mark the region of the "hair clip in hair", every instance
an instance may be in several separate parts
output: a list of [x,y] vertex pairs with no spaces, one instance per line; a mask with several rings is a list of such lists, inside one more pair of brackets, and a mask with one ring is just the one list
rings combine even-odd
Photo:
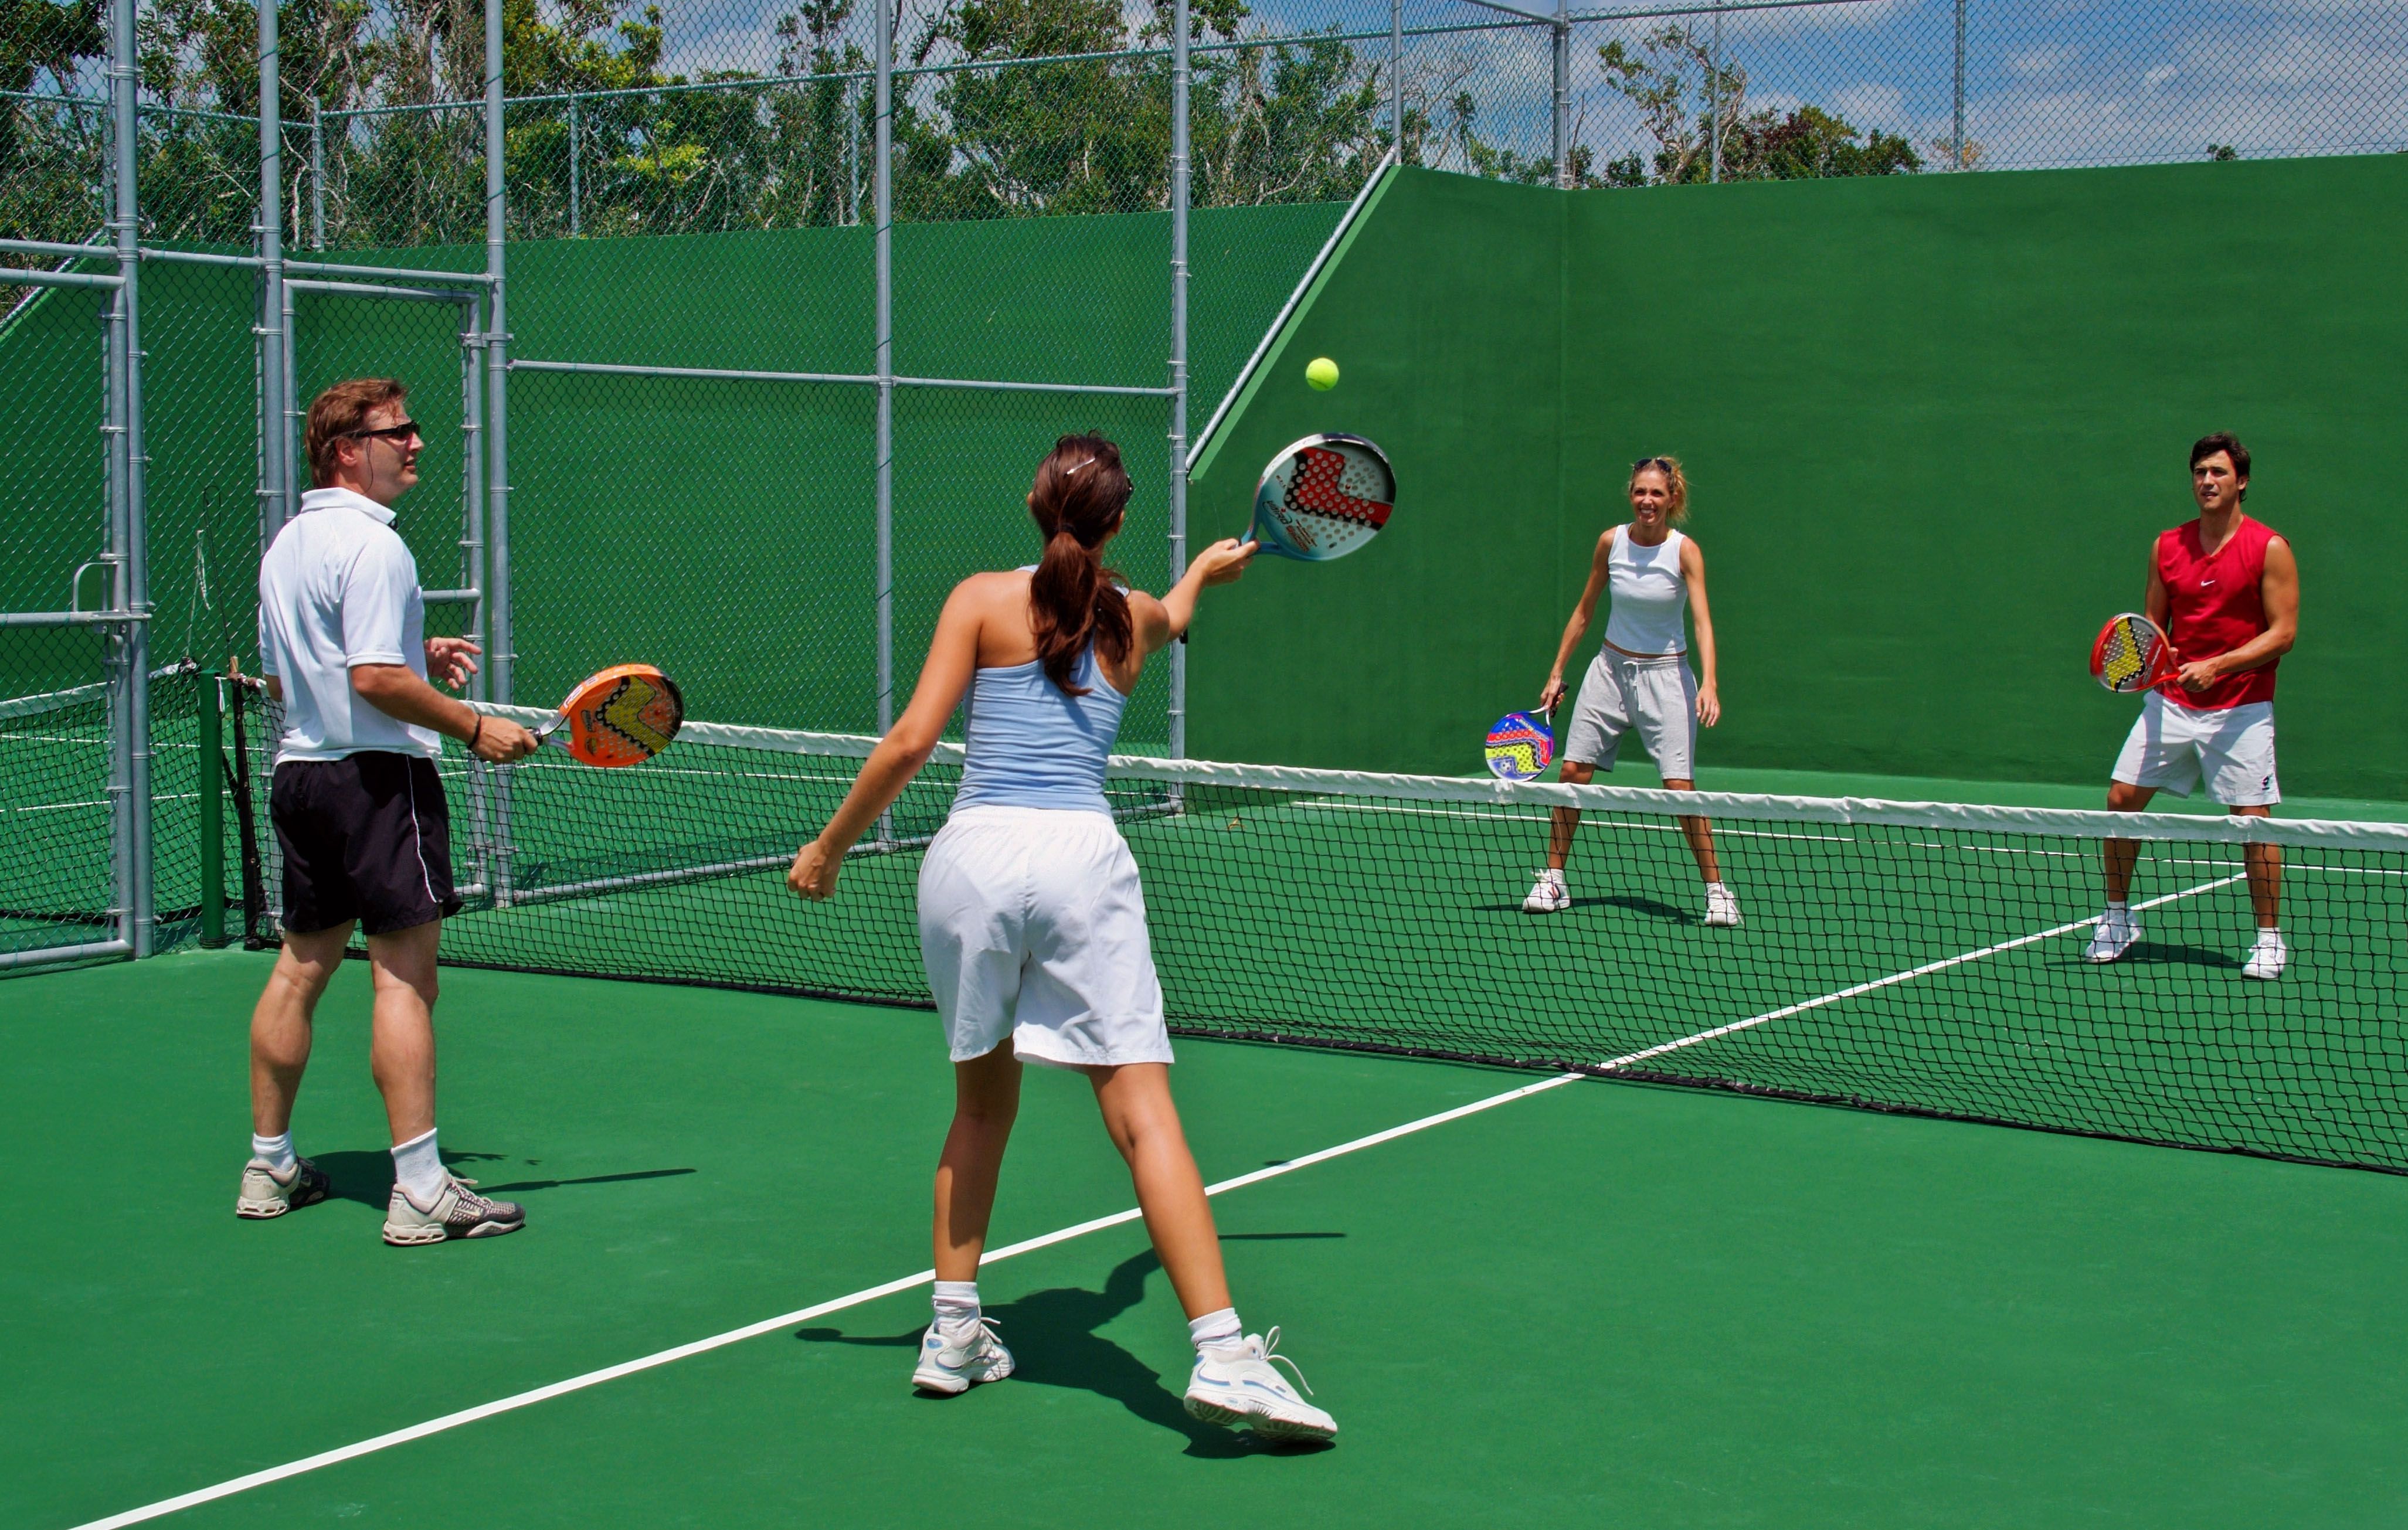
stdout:
[[1074,476],[1085,467],[1094,464],[1097,459],[1092,457],[1083,461],[1078,465],[1064,471],[1064,478]]

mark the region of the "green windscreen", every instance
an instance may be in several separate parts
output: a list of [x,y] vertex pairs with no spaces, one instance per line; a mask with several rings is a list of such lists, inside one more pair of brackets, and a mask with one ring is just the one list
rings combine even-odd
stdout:
[[[1634,458],[1670,452],[1686,465],[1719,641],[1724,722],[1701,739],[1701,765],[2070,782],[2102,781],[2135,708],[2086,677],[2088,643],[2107,616],[2141,604],[2154,533],[2188,518],[2187,447],[2210,430],[2236,431],[2257,458],[2248,509],[2291,539],[2302,572],[2301,644],[2280,671],[2283,786],[2293,794],[2395,797],[2408,792],[2395,611],[2408,538],[2388,508],[2408,323],[2386,295],[2408,224],[2408,164],[2366,157],[2079,171],[1783,182],[1561,195],[1408,171],[1371,209],[1197,481],[1197,516],[1239,525],[1261,461],[1312,429],[1356,429],[1388,447],[1401,477],[1398,514],[1373,549],[1334,568],[1266,567],[1210,610],[1195,651],[1194,752],[1212,757],[1448,772],[1476,771],[1485,724],[1536,698],[1599,532],[1625,517],[1621,488]],[[1303,363],[1326,353],[1344,369],[1337,392],[1310,393]],[[1602,610],[1570,667],[1575,684],[1603,629]]]

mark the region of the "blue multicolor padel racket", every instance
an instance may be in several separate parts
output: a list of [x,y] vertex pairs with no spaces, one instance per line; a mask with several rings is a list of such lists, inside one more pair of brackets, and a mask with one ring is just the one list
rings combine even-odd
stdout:
[[1330,561],[1359,550],[1386,525],[1395,504],[1396,481],[1388,459],[1377,445],[1361,436],[1326,432],[1295,442],[1276,455],[1261,476],[1254,499],[1253,524],[1246,539],[1259,544],[1263,551],[1303,561]]
[[1488,731],[1485,740],[1485,760],[1489,771],[1501,779],[1520,781],[1535,780],[1554,759],[1555,739],[1551,710],[1542,713],[1512,712],[1501,717]]

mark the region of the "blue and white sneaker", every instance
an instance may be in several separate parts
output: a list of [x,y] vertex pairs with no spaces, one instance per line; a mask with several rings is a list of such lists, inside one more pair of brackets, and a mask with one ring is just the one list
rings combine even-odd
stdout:
[[924,1335],[912,1378],[914,1387],[949,1395],[964,1393],[975,1383],[1003,1380],[1010,1375],[1015,1366],[1010,1352],[999,1343],[992,1330],[993,1320],[983,1317],[950,1331],[933,1322]]
[[[1185,1410],[1197,1420],[1234,1428],[1247,1427],[1266,1438],[1326,1442],[1334,1438],[1339,1429],[1330,1414],[1303,1400],[1296,1387],[1312,1392],[1292,1359],[1275,1352],[1280,1331],[1275,1325],[1267,1336],[1249,1336],[1236,1343],[1201,1349],[1184,1396]],[[1272,1363],[1284,1364],[1296,1374],[1296,1386]]]

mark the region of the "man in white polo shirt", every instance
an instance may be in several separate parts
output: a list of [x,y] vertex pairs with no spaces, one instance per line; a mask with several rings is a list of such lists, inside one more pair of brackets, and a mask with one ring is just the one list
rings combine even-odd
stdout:
[[480,714],[430,684],[430,670],[457,690],[475,670],[476,645],[461,638],[423,638],[423,610],[414,557],[393,527],[393,503],[416,483],[421,439],[404,409],[406,389],[392,379],[353,379],[326,390],[311,405],[305,435],[314,485],[262,560],[259,646],[267,686],[285,710],[269,807],[283,857],[283,944],[251,1023],[252,1146],[237,1201],[238,1216],[267,1219],[325,1198],[327,1176],[293,1152],[289,1122],[310,1051],[314,1007],[341,961],[355,924],[364,933],[373,973],[372,1072],[387,1108],[396,1175],[382,1237],[401,1247],[510,1233],[524,1224],[522,1208],[479,1195],[442,1166],[435,1125],[437,955],[442,919],[459,909],[450,870],[448,812],[434,761],[447,734],[490,763],[518,761],[538,746],[525,728]]

